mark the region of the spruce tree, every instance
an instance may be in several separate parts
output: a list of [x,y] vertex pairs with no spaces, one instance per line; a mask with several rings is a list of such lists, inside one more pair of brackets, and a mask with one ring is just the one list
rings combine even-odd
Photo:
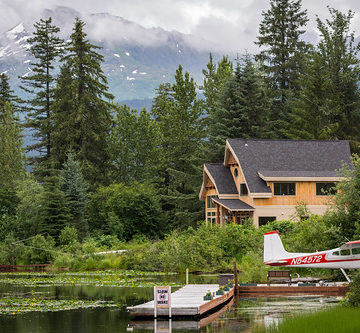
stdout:
[[74,158],[74,154],[70,152],[67,156],[67,159],[59,173],[60,188],[64,193],[66,197],[67,205],[70,215],[69,221],[70,225],[76,228],[80,237],[84,237],[88,231],[88,223],[86,213],[87,204],[89,199],[88,196],[88,186],[84,179],[80,165]]
[[273,136],[281,136],[281,129],[286,126],[286,121],[291,113],[290,102],[298,90],[298,83],[297,79],[302,71],[303,59],[309,47],[301,38],[305,31],[304,28],[308,20],[307,15],[307,11],[301,9],[301,0],[270,0],[270,9],[262,13],[263,19],[260,25],[256,44],[260,47],[261,51],[255,58],[262,64],[262,69],[267,75],[270,86],[274,93],[274,104],[271,118],[271,122],[273,129]]
[[201,205],[197,199],[202,164],[203,160],[202,149],[204,140],[203,103],[197,99],[196,84],[187,71],[184,73],[180,65],[175,74],[175,84],[166,84],[160,86],[152,108],[152,113],[159,126],[162,136],[161,146],[162,156],[162,163],[159,172],[161,176],[159,187],[163,200],[163,210],[167,212],[169,221],[173,225],[181,227],[192,225],[201,218]]
[[65,194],[61,188],[58,171],[52,168],[48,168],[46,171],[47,175],[44,179],[44,190],[40,199],[41,203],[40,209],[41,231],[50,235],[55,238],[57,238],[64,227],[70,223],[71,217],[69,206],[69,202]]
[[57,36],[60,29],[52,24],[52,18],[45,19],[47,20],[42,19],[38,22],[34,24],[35,29],[34,36],[26,41],[31,45],[29,51],[35,60],[30,63],[31,70],[31,74],[21,77],[22,83],[21,88],[26,92],[29,99],[25,101],[26,105],[23,109],[27,112],[25,126],[32,129],[35,139],[35,143],[27,147],[27,151],[35,151],[35,154],[29,159],[34,165],[34,170],[41,178],[49,167],[48,163],[51,157],[52,143],[52,127],[51,120],[52,106],[56,76],[55,63],[63,52],[63,40]]
[[15,95],[12,93],[15,93],[11,89],[8,81],[9,81],[8,77],[5,73],[1,73],[3,74],[0,74],[0,118],[5,112],[5,105],[9,103],[11,103],[13,108],[15,107],[14,102],[18,100],[17,99]]
[[350,11],[345,13],[329,8],[331,18],[324,22],[317,18],[317,24],[321,35],[321,39],[315,50],[310,55],[306,64],[306,71],[301,76],[299,82],[302,88],[298,98],[294,103],[295,107],[295,113],[292,120],[294,126],[291,134],[300,138],[323,139],[350,139],[353,150],[360,151],[360,133],[359,129],[360,113],[360,91],[358,85],[360,78],[360,63],[358,56],[360,49],[360,44],[355,43],[354,32],[350,32],[350,26],[354,13]]
[[214,147],[217,143],[217,125],[216,112],[218,101],[221,92],[224,86],[231,78],[233,74],[233,69],[232,62],[227,57],[223,57],[217,64],[213,63],[212,55],[210,53],[210,59],[207,65],[207,70],[203,70],[204,79],[203,88],[205,98],[204,105],[207,114],[206,121],[206,125],[208,136],[208,140],[205,146],[205,151],[208,157],[208,162],[217,162],[217,153],[214,154]]
[[269,136],[269,130],[267,127],[272,101],[270,94],[261,72],[253,62],[250,56],[246,55],[242,62],[238,61],[232,78],[227,81],[219,95],[216,107],[212,121],[210,137],[211,145],[211,149],[209,155],[214,162],[221,162],[223,158],[225,143],[228,138],[263,138]]
[[78,18],[76,18],[70,41],[66,47],[67,55],[61,59],[64,63],[57,87],[56,98],[54,108],[54,148],[57,152],[56,156],[57,164],[61,166],[64,162],[68,151],[73,151],[82,168],[84,175],[90,186],[96,186],[106,181],[109,161],[109,155],[107,147],[107,140],[111,125],[110,111],[112,107],[110,101],[114,98],[108,91],[107,80],[101,68],[104,57],[95,51],[100,48],[91,44],[86,38],[84,30],[85,23]]

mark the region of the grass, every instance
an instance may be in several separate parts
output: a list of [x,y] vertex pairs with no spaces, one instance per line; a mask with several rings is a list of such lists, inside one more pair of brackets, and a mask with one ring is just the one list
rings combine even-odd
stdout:
[[254,332],[281,333],[289,332],[294,333],[337,333],[342,332],[351,333],[360,331],[360,308],[350,308],[341,306],[337,306],[332,308],[314,313],[309,314],[297,315],[285,318],[278,326],[271,326],[266,329],[263,327],[254,329]]

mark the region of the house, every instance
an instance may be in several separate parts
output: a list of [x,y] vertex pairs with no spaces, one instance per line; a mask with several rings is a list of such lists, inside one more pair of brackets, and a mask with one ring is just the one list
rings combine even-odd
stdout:
[[207,222],[222,224],[228,220],[238,223],[252,216],[255,225],[259,226],[276,219],[281,220],[288,219],[294,214],[296,205],[305,203],[310,212],[317,214],[322,214],[326,211],[329,193],[333,190],[335,183],[341,180],[338,171],[344,162],[351,166],[351,155],[348,141],[283,140],[243,139],[228,139],[226,143],[224,159],[223,163],[204,165],[203,180],[199,198],[205,201]]

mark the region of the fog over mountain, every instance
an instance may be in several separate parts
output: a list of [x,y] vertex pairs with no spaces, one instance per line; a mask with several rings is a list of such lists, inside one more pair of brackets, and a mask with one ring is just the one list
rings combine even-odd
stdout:
[[[86,23],[85,29],[91,42],[102,47],[99,52],[104,55],[103,69],[108,78],[110,90],[116,97],[116,101],[120,102],[145,99],[145,104],[149,105],[149,101],[154,95],[159,83],[172,81],[175,70],[180,63],[200,83],[202,79],[202,70],[207,64],[209,57],[209,52],[216,49],[211,43],[192,36],[173,31],[169,32],[161,28],[145,28],[140,25],[117,16],[113,16],[107,13],[94,14],[83,16],[79,12],[67,7],[58,7],[53,10],[47,9],[42,12],[41,18],[53,17],[53,23],[61,28],[61,37],[67,40],[71,34],[75,16],[81,17]],[[9,76],[11,84],[18,94],[23,94],[17,87],[20,81],[19,76],[28,76],[31,72],[31,58],[28,51],[30,46],[27,41],[34,29],[32,25],[36,22],[32,20],[21,22],[9,30],[4,32],[0,36],[0,73],[5,73]],[[215,58],[220,58],[220,54],[215,54]],[[141,106],[138,100],[136,106]],[[201,43],[201,48],[197,47]]]

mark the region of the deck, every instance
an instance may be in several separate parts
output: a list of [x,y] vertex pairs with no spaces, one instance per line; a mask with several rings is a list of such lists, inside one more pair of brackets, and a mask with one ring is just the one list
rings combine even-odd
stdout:
[[[203,296],[209,291],[214,294],[219,289],[219,285],[215,284],[203,285],[194,285],[190,284],[183,287],[171,294],[172,316],[191,317],[199,317],[225,303],[233,297],[234,293],[234,288],[224,294],[216,296],[210,301],[204,301]],[[154,317],[154,300],[146,303],[127,308],[131,316],[146,317]],[[158,316],[164,317],[168,317],[169,313],[168,309],[158,309],[157,312]]]

